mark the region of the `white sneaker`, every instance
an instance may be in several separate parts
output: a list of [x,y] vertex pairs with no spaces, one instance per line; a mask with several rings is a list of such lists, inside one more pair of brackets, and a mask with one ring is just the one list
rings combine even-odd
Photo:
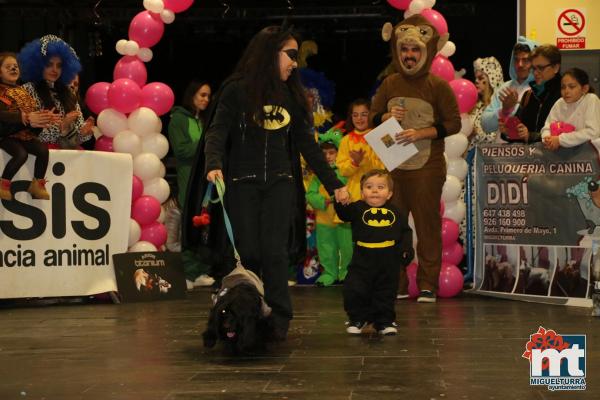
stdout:
[[350,334],[357,335],[358,335],[362,333],[362,329],[367,325],[367,323],[362,321],[351,321],[347,323],[347,325],[346,332]]
[[186,279],[186,286],[188,291],[190,291],[194,289],[194,282],[191,281]]
[[398,293],[396,297],[396,299],[407,299],[409,298],[409,294],[404,294]]
[[193,283],[194,288],[195,287],[202,287],[211,286],[214,284],[215,280],[211,277],[205,274],[203,274],[198,277],[197,277]]
[[388,336],[392,336],[397,334],[397,326],[395,322],[393,322],[389,325],[385,325],[379,326],[375,329],[377,329],[379,334],[381,335]]

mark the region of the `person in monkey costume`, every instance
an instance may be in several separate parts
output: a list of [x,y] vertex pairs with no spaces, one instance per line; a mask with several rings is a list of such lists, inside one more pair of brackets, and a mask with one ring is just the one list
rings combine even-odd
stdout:
[[[382,38],[391,44],[392,56],[397,72],[390,75],[382,82],[373,99],[369,115],[374,127],[392,117],[397,119],[404,130],[396,134],[395,139],[400,144],[413,143],[419,152],[391,172],[396,187],[391,202],[403,212],[413,214],[418,241],[417,254],[419,264],[417,283],[420,290],[418,302],[435,302],[441,263],[442,244],[441,237],[441,217],[439,211],[442,188],[446,178],[446,168],[444,156],[444,138],[460,131],[461,121],[457,103],[452,90],[447,82],[429,72],[434,57],[448,39],[448,34],[441,36],[430,22],[421,15],[414,15],[394,26],[387,22],[382,28]],[[405,270],[401,270],[398,298],[405,298],[408,286]]]

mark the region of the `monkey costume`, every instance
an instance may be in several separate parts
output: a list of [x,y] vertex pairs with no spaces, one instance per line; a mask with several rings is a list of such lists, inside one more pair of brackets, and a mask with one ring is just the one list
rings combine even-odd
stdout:
[[[395,189],[391,202],[406,214],[412,211],[418,240],[417,245],[417,254],[419,265],[417,280],[419,289],[433,292],[432,301],[435,301],[441,265],[442,242],[441,237],[441,217],[439,211],[442,188],[446,178],[446,168],[444,156],[444,137],[459,132],[461,125],[460,115],[454,94],[447,82],[429,72],[434,57],[448,39],[448,33],[441,37],[435,28],[422,15],[413,15],[393,27],[389,22],[385,24],[382,30],[383,39],[391,42],[393,62],[398,72],[390,75],[384,80],[374,96],[370,112],[370,118],[374,126],[380,125],[384,114],[389,112],[392,106],[404,104],[406,111],[404,118],[400,123],[404,129],[420,129],[433,127],[437,132],[437,138],[416,140],[415,144],[419,152],[392,171]],[[411,69],[402,64],[400,51],[402,44],[419,47],[421,54],[420,58]],[[400,275],[399,293],[407,293],[408,283],[404,268]]]

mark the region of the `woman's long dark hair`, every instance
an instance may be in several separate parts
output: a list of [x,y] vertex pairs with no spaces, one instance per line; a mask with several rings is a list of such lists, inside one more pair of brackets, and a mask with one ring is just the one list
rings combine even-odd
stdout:
[[[54,90],[56,91],[58,98],[64,109],[65,114],[76,109],[77,100],[72,91],[65,85],[59,81],[54,82]],[[56,107],[51,95],[51,90],[48,84],[45,80],[42,80],[34,83],[34,87],[42,103],[42,108],[49,110]]]
[[194,97],[197,92],[205,85],[210,86],[209,82],[204,80],[192,80],[187,86],[184,92],[182,100],[182,106],[186,109],[192,114],[197,115],[203,126],[205,125],[206,119],[206,112],[208,108],[204,110],[197,110],[194,104]]
[[248,122],[261,125],[265,118],[263,106],[272,103],[281,103],[285,98],[285,85],[289,90],[292,97],[304,113],[303,117],[310,118],[307,102],[297,69],[294,69],[291,75],[285,82],[281,82],[279,66],[279,53],[287,40],[294,39],[300,44],[299,36],[290,29],[274,26],[268,26],[257,33],[250,41],[231,76],[227,79],[226,83],[233,80],[243,79],[246,86],[249,112],[252,117],[248,118]]

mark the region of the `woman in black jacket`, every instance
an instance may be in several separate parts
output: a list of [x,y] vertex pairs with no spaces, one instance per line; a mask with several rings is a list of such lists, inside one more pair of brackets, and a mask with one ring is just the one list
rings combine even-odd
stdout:
[[265,299],[273,311],[273,322],[276,339],[285,339],[292,315],[292,308],[287,282],[289,262],[290,232],[296,209],[304,207],[299,154],[303,156],[330,193],[335,195],[336,200],[346,203],[350,200],[346,187],[338,180],[326,161],[312,134],[312,124],[307,101],[297,73],[298,41],[291,30],[273,26],[263,29],[255,35],[247,47],[234,72],[223,84],[213,119],[206,133],[205,156],[206,177],[211,182],[218,178],[224,178],[227,188],[226,206],[231,218],[236,245],[241,257],[242,264],[262,277],[265,287]]

